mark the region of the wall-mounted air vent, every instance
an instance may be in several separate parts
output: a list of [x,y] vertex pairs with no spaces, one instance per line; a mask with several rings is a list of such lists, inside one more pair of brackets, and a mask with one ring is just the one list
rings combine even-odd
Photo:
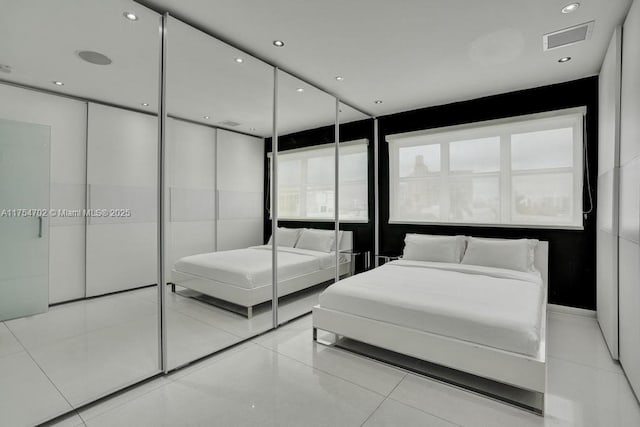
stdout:
[[593,30],[594,20],[586,23],[543,35],[543,47],[545,51],[572,45],[586,40],[590,38]]
[[235,127],[240,125],[240,123],[234,121],[228,120],[227,120],[217,123],[222,126],[229,127]]

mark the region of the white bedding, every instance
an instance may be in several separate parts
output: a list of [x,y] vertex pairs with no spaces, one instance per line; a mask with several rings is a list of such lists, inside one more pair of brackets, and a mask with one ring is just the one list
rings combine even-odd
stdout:
[[537,354],[540,343],[540,333],[545,292],[540,274],[479,266],[400,260],[389,263],[370,271],[342,280],[326,289],[320,296],[321,307],[476,343],[501,349],[533,356]]
[[[253,289],[261,286],[270,285],[272,280],[272,259],[271,246],[265,245],[242,249],[199,254],[185,257],[178,260],[174,266],[174,270],[218,281],[247,289]],[[278,247],[278,277],[280,281],[330,268],[335,266],[335,252],[328,253],[289,247]]]

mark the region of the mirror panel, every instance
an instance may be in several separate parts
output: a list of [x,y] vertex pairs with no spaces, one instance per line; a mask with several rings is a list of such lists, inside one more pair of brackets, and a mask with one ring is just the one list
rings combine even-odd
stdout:
[[270,248],[264,245],[265,137],[271,137],[274,68],[174,18],[169,18],[168,25],[166,98],[167,102],[165,185],[166,276],[167,368],[171,370],[272,328],[272,256]]
[[278,216],[277,221],[279,229],[278,244],[278,320],[283,323],[307,313],[318,303],[318,296],[324,288],[335,281],[336,258],[335,241],[335,138],[336,103],[335,98],[289,74],[279,71],[277,99],[278,111]]
[[350,267],[349,275],[356,274],[367,270],[372,267],[375,258],[374,249],[374,216],[375,206],[374,195],[370,183],[374,182],[373,119],[363,113],[344,103],[340,103],[339,126],[340,152],[339,157],[339,194],[340,230],[352,234],[353,240],[351,247],[343,250],[343,256],[349,257]]

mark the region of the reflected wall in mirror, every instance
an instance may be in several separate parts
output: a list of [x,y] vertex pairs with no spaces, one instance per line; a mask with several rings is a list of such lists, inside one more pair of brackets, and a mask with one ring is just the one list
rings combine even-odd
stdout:
[[173,369],[272,328],[272,255],[270,247],[264,245],[263,235],[265,147],[263,138],[271,136],[274,74],[272,67],[173,18],[169,18],[168,25],[166,101],[169,118],[166,124],[165,205],[166,254],[165,275],[168,286],[166,292],[167,345],[168,369]]
[[[66,0],[62,2],[1,0],[0,5],[0,48],[3,66],[0,85],[0,210],[29,209],[13,217],[0,217],[0,376],[2,421],[10,425],[35,425],[158,373],[159,363],[156,232],[157,194],[157,113],[160,16],[131,1]],[[124,12],[136,13],[136,22],[123,17]]]
[[[278,246],[277,256],[278,274],[278,320],[283,323],[309,312],[318,302],[318,296],[324,288],[334,282],[336,277],[335,192],[335,126],[337,107],[335,98],[287,73],[279,71],[277,100],[278,116],[278,152],[277,160],[278,182],[277,202]],[[351,245],[351,235],[340,236],[337,245],[339,249]],[[341,274],[346,273],[350,268],[346,259],[340,258]]]

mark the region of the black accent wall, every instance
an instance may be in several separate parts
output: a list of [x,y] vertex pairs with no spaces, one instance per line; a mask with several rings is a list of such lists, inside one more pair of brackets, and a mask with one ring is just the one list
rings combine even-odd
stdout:
[[[549,241],[549,303],[594,310],[596,306],[596,276],[595,265],[596,243],[596,209],[598,125],[598,77],[584,79],[444,105],[410,111],[379,117],[379,176],[380,254],[397,255],[402,253],[405,233],[417,233],[450,235],[461,234],[482,237],[509,238],[533,238]],[[584,230],[428,225],[389,224],[389,188],[388,145],[385,139],[386,135],[531,114],[586,105],[585,136],[591,193],[594,207],[584,222]],[[362,138],[369,138],[369,224],[342,223],[341,229],[354,231],[355,247],[373,251],[374,230],[373,121],[367,120],[340,126],[341,140],[346,141]],[[284,150],[334,142],[333,125],[279,137],[280,151]],[[292,227],[333,228],[333,223],[318,222],[281,221],[279,226]],[[266,242],[271,234],[271,223],[268,211],[268,169],[265,167],[265,218],[264,237]],[[585,173],[584,190],[584,210],[589,210],[588,186]],[[271,151],[271,140],[267,139],[266,152]]]
[[[593,204],[596,199],[597,176],[598,116],[598,77],[592,77],[574,81],[445,105],[404,112],[379,118],[379,136],[380,252],[388,255],[401,254],[405,233],[417,233],[451,235],[460,234],[482,237],[509,238],[533,238],[549,241],[549,303],[594,310],[596,306],[596,276],[595,265],[596,243],[596,206],[584,222],[584,231],[566,230],[461,226],[389,224],[389,189],[388,146],[384,136],[406,132],[469,123],[581,106],[587,106],[585,141],[588,145],[587,157]],[[584,195],[584,211],[590,207],[585,176]]]

